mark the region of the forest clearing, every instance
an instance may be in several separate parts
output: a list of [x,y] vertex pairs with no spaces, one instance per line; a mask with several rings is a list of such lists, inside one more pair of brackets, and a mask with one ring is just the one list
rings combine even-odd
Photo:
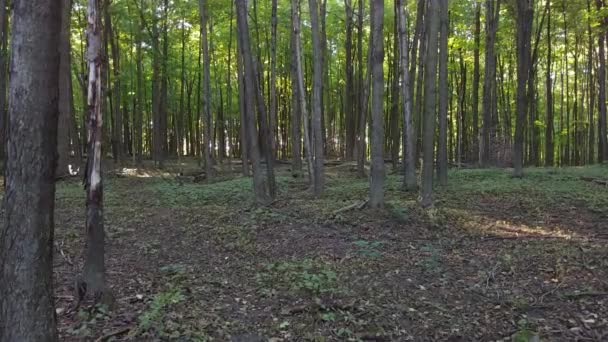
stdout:
[[[419,209],[414,193],[403,193],[397,174],[387,176],[386,210],[361,210],[352,206],[366,199],[368,182],[357,178],[354,163],[327,167],[327,190],[323,199],[314,199],[303,179],[294,178],[284,166],[277,174],[280,192],[275,203],[255,208],[248,178],[226,172],[211,184],[197,183],[156,171],[143,171],[117,177],[110,173],[106,181],[107,277],[115,297],[114,309],[96,308],[71,311],[75,302],[73,283],[81,264],[82,226],[82,184],[77,180],[62,181],[57,188],[56,246],[54,270],[56,277],[56,304],[61,340],[72,341],[118,334],[103,340],[248,341],[384,341],[431,340],[454,341],[528,341],[533,336],[540,336],[543,341],[606,340],[608,331],[608,192],[605,185],[596,184],[585,179],[606,179],[607,166],[554,169],[528,169],[526,179],[513,179],[507,170],[453,169],[449,186],[437,190],[437,207],[432,214]],[[194,161],[188,171],[198,170]]]

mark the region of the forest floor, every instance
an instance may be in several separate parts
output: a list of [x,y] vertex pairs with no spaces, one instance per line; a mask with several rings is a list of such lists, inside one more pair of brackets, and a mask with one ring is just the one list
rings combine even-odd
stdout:
[[285,166],[278,173],[279,197],[267,207],[252,207],[251,179],[223,172],[213,183],[196,183],[160,172],[131,170],[121,177],[109,173],[105,181],[105,225],[107,233],[107,274],[115,300],[112,309],[104,306],[75,308],[74,281],[82,265],[84,214],[83,188],[78,178],[58,182],[56,216],[55,292],[61,340],[207,341],[533,341],[537,336],[546,341],[608,341],[608,187],[584,177],[608,181],[608,165],[581,168],[527,169],[525,179],[511,179],[509,170],[451,170],[449,186],[436,188],[435,208],[427,212],[418,208],[415,194],[401,191],[401,176],[389,173],[386,186],[386,210],[342,209],[366,199],[368,181],[356,178],[352,165],[327,166],[327,188],[322,199],[313,199],[302,178],[293,178]]

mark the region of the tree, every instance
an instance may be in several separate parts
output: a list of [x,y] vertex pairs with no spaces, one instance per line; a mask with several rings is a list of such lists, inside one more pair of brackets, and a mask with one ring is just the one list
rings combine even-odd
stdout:
[[440,18],[439,67],[439,138],[437,152],[437,162],[439,183],[442,185],[447,185],[448,177],[448,125],[448,48],[449,23],[447,0],[439,0]]
[[483,114],[482,131],[480,143],[480,163],[485,166],[493,164],[494,154],[496,153],[494,143],[494,136],[495,130],[494,123],[496,103],[496,64],[495,47],[496,35],[498,28],[498,22],[500,10],[500,1],[490,0],[486,0],[485,7],[486,23],[485,32],[486,30],[485,47],[485,62],[483,92],[483,101],[482,99]]
[[61,176],[68,175],[70,171],[69,167],[70,163],[70,139],[71,121],[74,115],[72,94],[71,59],[71,49],[70,36],[72,0],[62,0],[62,10],[60,44],[59,48],[60,52],[59,98],[58,151],[58,157],[56,175]]
[[[599,128],[598,132],[599,136],[598,155],[598,162],[602,162],[608,160],[607,123],[606,118],[607,114],[606,103],[606,68],[605,45],[605,36],[606,34],[603,29],[598,35],[599,58],[598,75],[599,94],[598,98],[599,112]],[[601,11],[604,7],[604,0],[596,0],[597,9]],[[606,18],[602,18],[602,27],[606,27],[608,21]]]
[[553,93],[552,66],[552,52],[551,29],[551,1],[547,1],[546,5],[548,14],[547,25],[547,57],[546,80],[546,116],[545,123],[546,121],[545,140],[545,166],[549,167],[554,165],[554,136],[553,97]]
[[436,117],[437,63],[438,41],[439,19],[439,0],[430,0],[428,11],[428,16],[426,29],[427,33],[427,50],[424,73],[424,95],[423,148],[422,183],[420,197],[420,203],[422,207],[430,207],[433,203],[432,194],[433,186],[435,125]]
[[249,38],[249,29],[247,17],[247,0],[235,0],[237,12],[238,40],[239,49],[243,66],[243,74],[245,107],[247,108],[246,117],[246,126],[250,159],[252,164],[254,193],[258,204],[266,204],[269,200],[269,196],[264,181],[261,167],[259,143],[257,138],[258,134],[255,119],[254,101],[256,101],[256,89],[254,84],[256,76]]
[[11,56],[13,62],[9,90],[9,113],[6,170],[6,190],[4,198],[4,221],[0,230],[0,341],[57,341],[55,313],[53,295],[53,256],[55,177],[55,166],[57,150],[58,98],[60,56],[59,51],[61,23],[61,2],[57,0],[14,0],[13,5]]
[[199,0],[200,21],[201,29],[201,40],[204,66],[203,87],[203,114],[204,136],[203,140],[204,144],[203,149],[203,154],[206,174],[208,180],[212,175],[212,156],[211,143],[212,139],[211,132],[212,121],[211,110],[210,67],[210,60],[208,43],[207,24],[207,12],[205,0]]
[[318,197],[322,195],[324,187],[324,152],[322,126],[322,97],[323,63],[321,54],[322,48],[319,27],[319,16],[317,0],[309,0],[310,17],[312,34],[312,40],[313,50],[318,52],[313,55],[313,81],[311,106],[312,110],[312,149],[314,153],[313,170],[314,175],[313,192]]
[[383,152],[384,146],[384,123],[383,118],[384,76],[383,70],[384,54],[383,34],[384,12],[384,0],[372,0],[370,3],[372,44],[371,47],[372,88],[371,111],[371,157],[370,180],[370,199],[369,204],[371,208],[379,208],[384,206],[384,187],[385,168]]
[[514,177],[523,177],[524,143],[524,133],[526,116],[528,108],[527,86],[529,75],[531,52],[531,36],[534,11],[534,0],[517,0],[515,9],[516,17],[516,43],[517,65],[517,88],[516,107],[517,113],[516,122],[515,137],[513,151]]
[[417,185],[416,175],[415,150],[415,143],[414,130],[412,116],[412,112],[410,75],[408,65],[408,42],[406,29],[407,25],[406,20],[407,16],[405,12],[404,0],[398,0],[397,5],[397,12],[400,54],[401,85],[400,89],[401,96],[403,103],[402,107],[403,115],[403,145],[404,183],[404,190],[414,190]]
[[101,5],[100,0],[88,0],[87,5],[87,62],[89,69],[87,106],[88,132],[88,150],[85,176],[86,204],[86,233],[85,260],[83,272],[77,281],[77,286],[79,301],[85,298],[88,293],[92,294],[95,300],[107,303],[111,300],[111,295],[106,284],[105,271],[105,237],[103,211],[103,188],[101,167],[102,157],[102,134],[103,110],[102,105],[103,93],[102,78],[104,67],[102,55],[102,44]]

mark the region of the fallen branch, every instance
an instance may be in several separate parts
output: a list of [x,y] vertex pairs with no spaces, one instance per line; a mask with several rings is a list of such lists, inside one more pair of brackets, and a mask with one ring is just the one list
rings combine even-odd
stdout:
[[367,198],[366,200],[357,202],[347,206],[334,211],[333,214],[334,215],[335,215],[348,211],[356,209],[358,210],[362,209],[368,204],[369,200]]
[[594,183],[599,185],[608,186],[608,180],[604,180],[590,177],[580,177],[581,180]]
[[102,336],[95,340],[95,342],[102,342],[107,340],[115,336],[124,334],[128,332],[133,328],[130,327],[123,327],[125,328],[118,329]]
[[563,297],[567,299],[576,299],[586,297],[597,297],[608,296],[608,292],[581,292],[579,293],[565,294]]

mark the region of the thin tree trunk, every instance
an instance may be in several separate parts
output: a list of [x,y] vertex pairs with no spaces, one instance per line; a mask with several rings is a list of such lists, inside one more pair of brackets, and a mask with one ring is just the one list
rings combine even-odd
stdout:
[[425,88],[424,93],[424,110],[425,108],[424,119],[423,152],[422,183],[420,198],[420,203],[423,208],[427,208],[433,205],[432,191],[433,187],[434,153],[434,144],[436,113],[436,97],[435,97],[437,86],[436,82],[437,70],[437,55],[438,41],[439,19],[439,0],[430,0],[428,12],[427,29],[427,45],[428,51],[426,55],[424,79],[424,84]]
[[550,167],[554,165],[554,147],[553,136],[554,132],[553,119],[553,98],[552,69],[552,51],[551,28],[551,1],[547,1],[546,5],[548,14],[547,29],[547,57],[546,80],[546,117],[545,128],[546,126],[545,135],[545,166]]
[[314,186],[315,182],[314,178],[315,174],[313,170],[313,151],[309,124],[310,122],[310,118],[307,105],[304,75],[302,65],[301,39],[300,36],[301,32],[300,27],[301,27],[299,13],[299,0],[292,0],[292,22],[295,40],[294,47],[294,51],[296,64],[297,84],[297,91],[299,98],[299,109],[302,116],[304,129],[304,145],[307,163],[308,172],[311,186]]
[[384,188],[385,168],[383,152],[384,134],[383,109],[384,105],[383,101],[384,93],[384,74],[383,70],[384,56],[384,43],[383,36],[384,14],[384,0],[371,0],[370,4],[371,26],[371,50],[372,86],[371,109],[371,155],[370,178],[370,195],[369,206],[372,208],[380,208],[384,206]]
[[299,91],[298,58],[296,51],[296,46],[299,42],[299,17],[297,12],[298,10],[298,0],[293,0],[291,6],[291,19],[292,23],[291,36],[291,74],[292,102],[291,135],[292,167],[292,171],[295,175],[299,175],[302,170],[301,145],[301,135],[302,113],[300,103],[301,96]]
[[244,76],[245,99],[247,111],[246,116],[246,121],[249,151],[252,165],[254,193],[258,204],[266,204],[269,199],[264,182],[260,158],[260,151],[257,138],[258,136],[255,119],[254,101],[256,100],[255,87],[255,73],[253,55],[252,57],[249,35],[249,26],[247,20],[247,0],[235,0],[237,12],[237,17],[239,44],[239,48],[243,64]]
[[[599,137],[598,154],[598,162],[601,163],[606,160],[608,160],[608,150],[606,118],[607,113],[606,104],[606,68],[605,45],[605,32],[600,31],[598,35],[599,59],[598,76],[599,94],[598,98],[599,112],[599,128],[598,133]],[[602,9],[604,5],[603,0],[596,0],[596,3],[598,10]],[[606,18],[602,18],[602,27],[605,28],[608,21]]]
[[[313,82],[312,101],[311,105],[312,111],[312,139],[314,154],[314,165],[313,170],[314,174],[313,193],[318,197],[322,195],[324,187],[324,152],[322,126],[322,110],[321,106],[322,96],[323,65],[320,53],[315,53],[313,57]],[[319,12],[316,0],[309,0],[310,18],[311,22],[313,50],[320,52],[322,49],[319,28]]]
[[11,58],[13,62],[9,91],[9,111],[6,170],[3,222],[0,231],[0,341],[33,341],[52,342],[57,341],[56,320],[53,298],[53,249],[55,181],[55,165],[57,149],[58,95],[60,57],[59,52],[61,21],[61,3],[56,0],[14,0],[13,7]]
[[211,135],[212,129],[211,110],[210,103],[211,99],[210,78],[210,66],[211,66],[209,54],[207,27],[208,16],[206,1],[204,0],[199,0],[200,22],[202,33],[201,41],[202,45],[204,70],[203,75],[203,123],[204,127],[203,142],[203,150],[205,170],[208,181],[212,175],[212,164]]
[[474,47],[474,65],[472,85],[472,124],[473,128],[472,133],[472,150],[473,160],[479,161],[479,143],[480,139],[479,134],[479,93],[480,71],[480,45],[481,15],[481,3],[477,1],[475,16]]
[[85,185],[86,193],[86,231],[85,260],[83,272],[77,282],[78,297],[80,301],[89,293],[93,295],[96,301],[107,303],[110,299],[109,289],[106,285],[105,270],[105,239],[103,209],[103,191],[101,165],[102,153],[102,116],[103,110],[102,105],[103,93],[102,76],[104,68],[102,54],[102,41],[101,8],[99,0],[88,0],[87,11],[87,60],[89,68],[87,106],[88,124],[88,150]]
[[448,179],[448,153],[447,138],[448,134],[447,130],[448,120],[447,114],[448,114],[448,42],[449,27],[448,6],[447,0],[439,0],[440,31],[439,52],[439,138],[437,150],[437,162],[439,183],[442,185],[447,185]]
[[528,82],[530,68],[532,23],[534,11],[533,0],[517,0],[516,13],[517,22],[516,23],[516,39],[517,61],[517,99],[516,97],[517,111],[515,137],[513,152],[514,177],[523,177],[524,145],[524,135],[526,116],[528,105],[527,91],[526,86]]
[[[58,154],[56,174],[58,177],[70,174],[70,141],[71,119],[73,115],[72,99],[71,66],[71,45],[70,41],[71,35],[70,29],[71,25],[71,20],[72,0],[62,0],[62,4],[60,46],[59,45],[60,57],[59,90],[59,116],[57,149]],[[4,7],[2,3],[0,7]],[[0,82],[4,83],[0,78]]]
[[401,85],[400,90],[403,103],[402,105],[403,117],[403,147],[404,179],[403,186],[405,190],[415,190],[417,185],[416,173],[415,150],[415,142],[412,112],[412,97],[408,58],[408,42],[406,30],[407,24],[407,19],[406,10],[404,4],[404,0],[397,0],[397,16],[399,28],[400,67],[401,73]]

